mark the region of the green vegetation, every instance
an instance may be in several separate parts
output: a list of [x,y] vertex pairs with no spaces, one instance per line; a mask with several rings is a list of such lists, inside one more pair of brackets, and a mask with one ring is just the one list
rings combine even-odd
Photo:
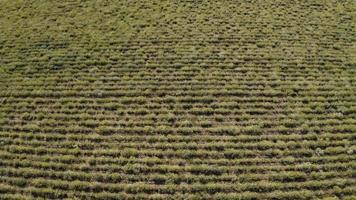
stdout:
[[240,199],[330,199],[356,199],[356,142],[356,95],[355,2],[348,0],[339,1],[327,0],[240,0],[184,0],[180,1],[130,0],[111,1],[103,0],[60,1],[46,0],[0,0],[0,199],[173,199],[217,199],[221,200]]

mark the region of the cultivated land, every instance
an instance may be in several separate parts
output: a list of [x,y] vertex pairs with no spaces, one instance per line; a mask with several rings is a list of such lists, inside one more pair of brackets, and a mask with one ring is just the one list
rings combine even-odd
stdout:
[[356,96],[355,5],[354,1],[308,0],[295,1],[289,0],[200,0],[180,1],[176,0],[64,1],[40,0],[34,1],[0,0],[0,199],[246,199],[356,199]]

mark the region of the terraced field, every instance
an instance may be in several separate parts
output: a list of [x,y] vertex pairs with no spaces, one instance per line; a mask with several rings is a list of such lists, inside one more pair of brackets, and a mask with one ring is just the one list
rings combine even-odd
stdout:
[[104,1],[0,0],[0,199],[221,199],[356,199],[356,93],[355,2],[351,0],[336,1],[328,0],[240,0],[205,0],[134,0]]

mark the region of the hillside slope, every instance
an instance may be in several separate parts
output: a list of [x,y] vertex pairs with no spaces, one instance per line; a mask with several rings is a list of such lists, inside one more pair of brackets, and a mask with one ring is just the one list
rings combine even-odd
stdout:
[[354,1],[310,0],[293,1],[271,0],[205,0],[164,0],[160,1],[150,0],[91,1],[79,0],[64,1],[42,0],[33,1],[1,0],[0,5],[0,199],[243,199],[355,199],[356,147],[356,82],[355,19],[356,7]]

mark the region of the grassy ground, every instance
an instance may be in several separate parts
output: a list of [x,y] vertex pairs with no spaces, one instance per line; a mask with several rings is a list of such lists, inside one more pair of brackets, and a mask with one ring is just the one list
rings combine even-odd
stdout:
[[355,199],[356,147],[356,82],[355,19],[356,7],[354,1],[310,0],[295,1],[267,0],[218,1],[208,0],[139,0],[103,1],[1,0],[0,8],[0,199],[232,199]]

